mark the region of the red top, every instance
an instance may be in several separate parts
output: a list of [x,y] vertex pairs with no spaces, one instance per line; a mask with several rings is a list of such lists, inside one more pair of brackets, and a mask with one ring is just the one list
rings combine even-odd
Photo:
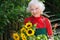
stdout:
[[53,34],[52,29],[51,23],[50,23],[49,19],[42,16],[38,17],[30,16],[32,17],[29,17],[24,20],[24,24],[25,24],[29,21],[33,24],[37,24],[36,28],[42,28],[46,27],[48,35],[52,35]]

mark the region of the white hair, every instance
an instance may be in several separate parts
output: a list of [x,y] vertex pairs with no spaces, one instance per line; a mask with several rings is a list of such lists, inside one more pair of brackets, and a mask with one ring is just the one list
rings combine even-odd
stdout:
[[35,0],[31,0],[28,5],[27,10],[29,13],[30,11],[30,6],[33,5],[38,5],[43,13],[44,9],[45,11],[45,6],[42,1]]

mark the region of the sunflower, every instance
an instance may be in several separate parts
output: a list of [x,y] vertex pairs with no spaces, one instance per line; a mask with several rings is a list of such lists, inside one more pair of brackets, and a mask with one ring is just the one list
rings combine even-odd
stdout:
[[34,35],[34,30],[30,29],[26,30],[26,32],[27,36],[31,36]]
[[21,33],[21,36],[22,40],[27,40],[25,34],[23,33]]
[[32,27],[32,23],[31,22],[27,22],[29,23],[26,23],[25,27],[27,28],[31,28]]
[[13,37],[14,40],[19,40],[19,36],[18,33],[13,33],[12,37]]
[[21,31],[21,33],[26,31],[27,30],[23,27],[20,31]]

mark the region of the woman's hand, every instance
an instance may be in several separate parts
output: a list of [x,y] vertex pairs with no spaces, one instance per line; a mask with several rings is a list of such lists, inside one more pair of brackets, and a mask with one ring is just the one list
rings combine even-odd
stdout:
[[49,40],[54,40],[54,37],[53,36],[49,36],[48,39]]

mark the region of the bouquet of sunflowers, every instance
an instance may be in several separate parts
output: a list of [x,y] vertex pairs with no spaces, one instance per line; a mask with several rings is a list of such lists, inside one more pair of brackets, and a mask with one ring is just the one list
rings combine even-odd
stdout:
[[35,35],[36,25],[35,23],[33,26],[31,22],[27,22],[29,23],[25,23],[27,24],[25,25],[17,32],[13,33],[12,37],[13,37],[14,40],[43,40],[41,39],[47,40],[47,39],[46,35],[41,35],[35,36],[34,33]]

